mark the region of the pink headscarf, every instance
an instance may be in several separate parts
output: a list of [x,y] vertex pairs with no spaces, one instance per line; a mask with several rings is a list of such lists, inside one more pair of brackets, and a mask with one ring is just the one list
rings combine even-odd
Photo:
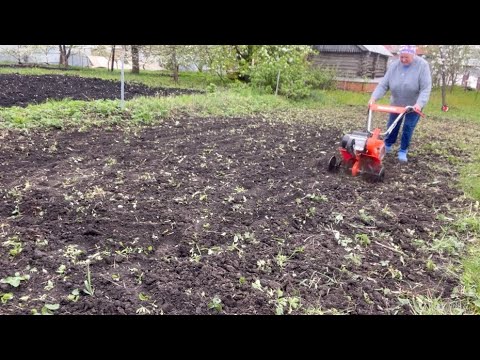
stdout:
[[416,53],[416,46],[414,45],[401,45],[399,49],[399,53],[401,54],[403,53],[407,53],[415,55]]

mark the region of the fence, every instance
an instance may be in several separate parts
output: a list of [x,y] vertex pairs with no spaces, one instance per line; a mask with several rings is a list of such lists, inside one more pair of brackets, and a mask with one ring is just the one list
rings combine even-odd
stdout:
[[[21,56],[22,60],[22,63],[49,64],[59,64],[60,55],[60,51],[52,48],[51,50],[43,52],[37,51]],[[76,47],[72,49],[71,54],[68,60],[68,64],[71,66],[87,67],[91,66],[88,56],[91,55],[91,47]],[[0,61],[18,63],[18,57],[10,54],[4,50],[0,49]]]

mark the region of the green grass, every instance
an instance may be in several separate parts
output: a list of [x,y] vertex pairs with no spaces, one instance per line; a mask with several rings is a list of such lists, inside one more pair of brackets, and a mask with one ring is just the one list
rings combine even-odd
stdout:
[[[465,120],[480,123],[480,96],[479,91],[466,91],[459,87],[455,87],[453,92],[447,91],[447,102],[450,111],[446,112],[441,111],[442,102],[441,101],[441,90],[437,88],[433,89],[429,101],[424,109],[425,114],[429,117],[437,117],[443,119]],[[304,100],[302,104],[309,104],[312,106],[321,105],[357,105],[366,107],[371,94],[339,90],[327,91],[322,91],[318,90],[313,92],[312,99]],[[388,93],[378,102],[384,104],[388,104],[390,93]]]
[[460,180],[463,188],[467,193],[475,199],[480,201],[480,151],[477,150],[476,158],[462,169],[461,174]]
[[465,287],[464,291],[469,301],[469,305],[475,313],[480,314],[480,247],[472,247],[470,253],[463,261],[464,270],[462,278],[462,282]]
[[433,89],[429,102],[425,108],[425,113],[430,116],[435,116],[446,119],[450,119],[469,120],[475,122],[480,123],[480,96],[478,91],[466,91],[462,88],[458,87],[454,87],[453,92],[447,89],[446,98],[446,102],[449,107],[449,111],[445,112],[441,111],[442,102],[441,101],[441,89]]
[[454,315],[473,314],[467,310],[461,302],[447,302],[443,301],[440,297],[436,298],[428,295],[424,296],[421,295],[413,297],[410,301],[410,306],[414,315]]
[[30,105],[25,108],[18,107],[0,108],[0,128],[23,128],[46,127],[60,128],[79,125],[86,127],[91,125],[98,126],[102,124],[123,123],[127,125],[133,123],[153,123],[159,120],[177,115],[186,114],[199,117],[214,116],[225,117],[242,116],[246,117],[274,111],[287,111],[291,106],[291,102],[281,97],[276,97],[272,95],[259,95],[247,88],[241,88],[230,90],[219,90],[214,93],[187,95],[172,97],[153,98],[139,97],[125,102],[125,110],[120,110],[120,100],[108,100],[82,101],[65,99],[60,101],[53,100],[37,105]]

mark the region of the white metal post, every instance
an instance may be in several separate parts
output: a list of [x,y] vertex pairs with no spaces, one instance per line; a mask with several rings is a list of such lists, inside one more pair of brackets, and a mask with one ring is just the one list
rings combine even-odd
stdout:
[[121,109],[123,110],[125,106],[124,97],[124,67],[125,49],[125,44],[123,47],[121,63]]
[[280,73],[280,69],[278,72],[277,78],[277,82],[276,87],[275,96],[277,96],[278,92],[279,85]]

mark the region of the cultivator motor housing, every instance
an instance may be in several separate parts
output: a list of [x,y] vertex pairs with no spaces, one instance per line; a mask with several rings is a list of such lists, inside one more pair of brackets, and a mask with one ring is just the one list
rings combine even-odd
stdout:
[[[401,119],[408,113],[414,111],[424,116],[421,112],[416,111],[412,106],[402,107],[373,104],[369,106],[366,131],[357,131],[344,135],[341,141],[340,153],[341,157],[340,162],[335,155],[331,157],[328,164],[328,170],[333,171],[342,166],[354,176],[361,174],[367,175],[378,181],[383,181],[385,172],[382,161],[386,153],[385,143],[383,139],[390,134]],[[374,111],[393,113],[399,114],[389,128],[382,134],[380,128],[371,129],[372,115]]]

